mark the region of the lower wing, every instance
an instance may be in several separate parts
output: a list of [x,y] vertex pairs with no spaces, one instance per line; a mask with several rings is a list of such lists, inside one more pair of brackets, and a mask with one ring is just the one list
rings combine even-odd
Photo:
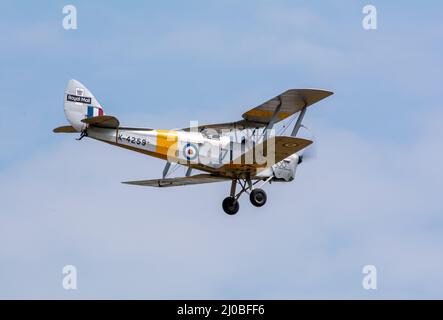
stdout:
[[142,186],[161,187],[168,187],[199,184],[226,181],[231,180],[228,178],[215,176],[208,174],[199,174],[195,176],[171,178],[159,179],[145,180],[133,181],[121,182],[126,184]]

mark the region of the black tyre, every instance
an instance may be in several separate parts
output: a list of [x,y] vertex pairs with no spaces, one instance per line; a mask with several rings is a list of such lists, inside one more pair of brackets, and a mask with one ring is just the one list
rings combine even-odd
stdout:
[[239,210],[239,202],[233,197],[228,197],[224,199],[222,205],[224,211],[229,215],[235,215]]
[[261,207],[262,206],[266,203],[267,199],[267,196],[264,190],[260,189],[254,189],[250,194],[250,200],[253,205],[257,207]]

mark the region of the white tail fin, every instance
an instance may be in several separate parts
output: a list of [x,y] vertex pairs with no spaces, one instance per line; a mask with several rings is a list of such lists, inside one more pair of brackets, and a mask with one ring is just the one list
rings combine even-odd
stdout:
[[65,90],[64,101],[64,110],[67,119],[75,130],[81,132],[87,127],[86,123],[82,122],[83,119],[98,116],[104,115],[103,109],[98,101],[88,89],[77,80],[70,80]]

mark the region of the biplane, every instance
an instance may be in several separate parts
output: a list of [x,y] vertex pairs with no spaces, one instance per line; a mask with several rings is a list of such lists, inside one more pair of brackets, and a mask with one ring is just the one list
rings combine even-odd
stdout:
[[[128,181],[122,183],[136,186],[169,187],[202,184],[227,181],[231,182],[230,193],[222,202],[223,211],[232,216],[239,211],[239,199],[242,194],[249,194],[250,203],[258,208],[266,204],[267,196],[262,188],[267,184],[275,181],[288,182],[294,179],[296,169],[303,159],[303,150],[312,144],[311,140],[297,137],[304,116],[309,106],[333,94],[329,91],[317,89],[291,89],[243,113],[242,119],[234,122],[204,125],[193,125],[183,129],[165,130],[122,126],[116,116],[106,115],[103,108],[91,92],[77,80],[69,80],[64,93],[64,110],[66,118],[70,124],[53,129],[54,133],[80,133],[78,140],[87,137],[130,150],[158,158],[166,161],[161,178],[148,180]],[[276,135],[273,128],[279,122],[290,118],[296,121],[289,136]],[[186,166],[186,174],[181,177],[170,177],[171,166]],[[204,173],[192,174],[197,170]]]

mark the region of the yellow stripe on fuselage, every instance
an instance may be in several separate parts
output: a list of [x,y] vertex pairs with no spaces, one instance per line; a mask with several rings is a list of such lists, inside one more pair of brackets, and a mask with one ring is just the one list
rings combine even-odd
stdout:
[[177,153],[177,148],[178,136],[176,131],[170,130],[156,130],[157,137],[156,142],[156,153],[158,153],[167,156],[171,156],[175,157]]

